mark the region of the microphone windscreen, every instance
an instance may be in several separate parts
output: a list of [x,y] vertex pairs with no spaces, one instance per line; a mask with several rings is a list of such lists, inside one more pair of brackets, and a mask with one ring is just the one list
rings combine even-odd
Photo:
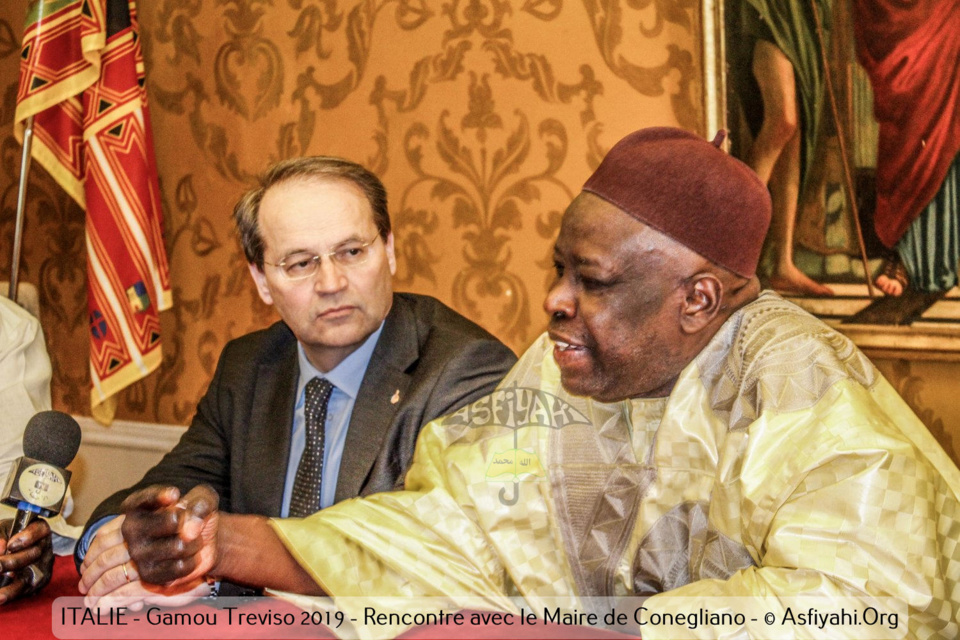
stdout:
[[79,448],[81,437],[81,431],[78,423],[73,417],[60,411],[48,410],[36,414],[29,421],[25,429],[23,437],[23,448],[25,456],[48,463],[61,468],[65,468],[72,462]]

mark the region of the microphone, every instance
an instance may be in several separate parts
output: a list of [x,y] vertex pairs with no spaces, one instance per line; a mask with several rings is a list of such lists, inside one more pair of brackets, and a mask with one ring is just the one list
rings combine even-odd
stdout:
[[[23,435],[23,456],[17,459],[6,482],[0,501],[17,509],[16,517],[9,533],[10,537],[26,528],[36,516],[51,517],[59,514],[63,504],[71,474],[66,468],[72,461],[78,450],[81,438],[81,430],[75,419],[62,412],[51,410],[38,413],[29,420]],[[8,579],[4,578],[0,586],[4,586]]]

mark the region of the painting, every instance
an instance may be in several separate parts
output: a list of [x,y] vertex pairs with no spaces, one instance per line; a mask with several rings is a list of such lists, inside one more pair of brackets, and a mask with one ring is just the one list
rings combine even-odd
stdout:
[[923,351],[953,357],[960,354],[960,292],[957,288],[960,233],[960,43],[946,35],[960,31],[960,13],[955,4],[924,0],[906,5],[890,0],[704,0],[705,54],[704,107],[708,127],[728,129],[728,150],[753,168],[770,189],[774,213],[761,264],[761,281],[850,335],[862,348],[887,355]]

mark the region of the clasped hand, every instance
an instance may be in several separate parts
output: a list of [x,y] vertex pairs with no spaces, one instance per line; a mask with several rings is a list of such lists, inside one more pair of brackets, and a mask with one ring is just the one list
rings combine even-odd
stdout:
[[135,611],[145,603],[154,603],[177,607],[210,592],[205,578],[213,563],[215,549],[218,497],[213,490],[205,486],[196,487],[181,498],[177,488],[153,486],[127,497],[121,508],[124,514],[100,527],[81,567],[82,576],[79,589],[86,596],[85,603],[88,607],[96,607],[100,598],[109,597],[113,606],[119,601]]

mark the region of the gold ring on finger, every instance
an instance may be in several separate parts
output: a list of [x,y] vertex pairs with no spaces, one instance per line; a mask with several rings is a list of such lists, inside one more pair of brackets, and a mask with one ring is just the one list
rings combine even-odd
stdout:
[[122,569],[127,583],[129,583],[131,579],[130,578],[128,571],[126,567],[126,562],[125,562],[120,565]]

